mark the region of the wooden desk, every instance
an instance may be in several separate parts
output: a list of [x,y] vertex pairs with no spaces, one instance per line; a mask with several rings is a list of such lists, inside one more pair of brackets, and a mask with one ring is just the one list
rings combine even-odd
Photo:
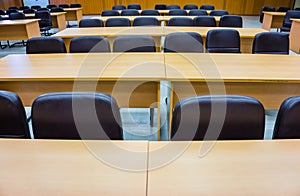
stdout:
[[264,12],[264,16],[262,26],[262,28],[268,31],[270,31],[271,28],[278,28],[282,27],[284,17],[286,13],[287,12]]
[[115,37],[127,35],[148,35],[153,37],[156,43],[157,50],[160,51],[161,47],[161,37],[164,35],[162,27],[149,27],[143,26],[145,27],[111,27],[89,28],[69,28],[62,31],[52,36],[60,37],[63,38],[67,48],[68,51],[70,43],[70,42],[72,38],[76,37],[85,36],[103,36],[108,38],[110,42],[111,48],[113,45],[113,41]]
[[264,55],[242,54],[195,54],[190,53],[182,54],[169,54],[165,53],[166,75],[166,79],[171,81],[172,85],[170,111],[180,99],[192,96],[212,94],[235,94],[255,97],[264,105],[265,109],[278,109],[283,100],[288,97],[300,94],[300,68],[299,64],[300,60],[300,56],[280,55]]
[[32,37],[34,37],[41,36],[38,21],[38,19],[28,19],[24,20],[4,20],[0,21],[0,40],[26,40]]
[[[119,195],[123,194],[130,195],[145,195],[147,183],[147,152],[148,142],[144,141],[111,141],[49,140],[20,140],[0,139],[1,165],[5,168],[1,172],[0,187],[1,195],[102,195]],[[141,170],[138,172],[133,170]]]
[[164,31],[166,35],[170,33],[177,32],[196,32],[200,34],[202,36],[203,40],[203,44],[205,47],[206,39],[206,35],[209,30],[214,29],[234,29],[238,31],[239,31],[240,37],[241,52],[244,53],[252,53],[252,49],[253,41],[254,38],[257,33],[266,32],[266,30],[259,28],[234,28],[214,27],[173,27],[167,26],[169,27],[164,27]]
[[[300,177],[300,159],[298,155],[300,148],[300,140],[282,140],[262,141],[217,141],[206,154],[200,153],[200,149],[204,150],[204,145],[208,146],[212,142],[149,142],[148,195],[247,195],[299,195],[300,191],[299,183]],[[170,163],[162,165],[169,157]]]
[[295,52],[298,53],[300,52],[300,19],[290,19],[292,20],[292,24],[290,32],[290,49]]
[[64,8],[64,10],[66,13],[66,20],[69,21],[77,21],[79,23],[82,18],[82,8]]

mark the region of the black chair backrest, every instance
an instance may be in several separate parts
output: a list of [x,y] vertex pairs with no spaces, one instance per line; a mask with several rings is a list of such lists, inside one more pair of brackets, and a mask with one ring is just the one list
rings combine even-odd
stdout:
[[165,4],[156,4],[154,8],[156,10],[166,10],[167,9],[167,5]]
[[171,140],[238,140],[259,139],[263,139],[264,135],[265,119],[264,107],[259,101],[251,97],[232,95],[215,95],[211,96],[206,96],[192,97],[181,100],[177,103],[173,112],[171,131]]
[[130,20],[127,18],[110,18],[106,20],[106,22],[105,26],[107,27],[111,27],[124,26],[130,26],[131,24],[130,25]]
[[109,41],[105,38],[101,36],[81,36],[83,37],[78,37],[71,39],[70,46],[70,53],[75,53],[100,52],[110,52],[110,46]]
[[69,8],[71,7],[67,4],[61,4],[57,7],[65,8]]
[[168,23],[168,26],[193,26],[193,19],[185,17],[174,17],[170,19]]
[[159,26],[159,22],[157,18],[153,17],[139,17],[135,18],[133,22],[133,26]]
[[12,13],[18,13],[18,10],[14,9],[9,9],[11,10],[6,10],[5,14],[6,13],[8,15]]
[[47,8],[41,8],[37,9],[37,11],[49,11],[49,9]]
[[270,12],[275,12],[275,8],[272,6],[264,6],[261,8],[259,20],[262,24],[263,20],[264,14],[263,12],[265,11]]
[[79,27],[81,28],[88,27],[103,27],[104,25],[103,21],[99,19],[96,19],[90,18],[88,19],[81,19],[79,23]]
[[210,27],[216,27],[216,19],[212,16],[198,16],[193,19],[194,26]]
[[198,6],[194,4],[187,4],[185,5],[184,5],[183,9],[188,10],[198,9]]
[[64,12],[64,9],[61,7],[55,7],[51,8],[50,12]]
[[16,10],[20,9],[16,6],[11,6],[7,9],[11,10],[12,9]]
[[64,42],[62,38],[54,37],[35,37],[28,39],[26,47],[26,53],[29,54],[33,54],[52,53],[66,53],[66,48]]
[[74,4],[70,4],[70,8],[81,8],[83,6],[81,4],[75,3]]
[[25,14],[20,12],[16,12],[14,13],[10,13],[9,16],[9,20],[14,20],[25,19]]
[[141,8],[140,4],[128,4],[127,9],[130,9],[141,10]]
[[112,10],[125,10],[126,8],[126,6],[122,5],[114,5],[112,8]]
[[188,14],[188,15],[193,16],[204,16],[208,15],[206,10],[199,10],[193,9],[195,10],[190,10]]
[[243,20],[241,16],[237,15],[223,15],[222,17],[221,15],[219,26],[222,27],[229,27],[242,28],[243,26]]
[[179,5],[169,5],[167,6],[166,7],[167,10],[177,9],[181,9]]
[[4,10],[0,10],[0,15],[6,15],[6,11]]
[[229,14],[228,11],[224,10],[212,10],[210,13],[211,16],[219,16],[228,15]]
[[174,32],[176,33],[172,33],[168,34],[165,38],[164,47],[164,52],[203,52],[203,43],[201,35],[199,33],[191,32]]
[[131,36],[122,36],[115,38],[113,45],[113,51],[116,52],[156,52],[155,42],[154,41],[153,37],[149,36],[138,35],[135,35]]
[[187,14],[186,10],[178,9],[173,9],[169,11],[169,15],[172,16],[186,16]]
[[78,92],[66,92],[64,93],[52,93],[43,95],[39,97],[33,102],[32,109],[32,124],[34,136],[37,139],[106,139],[123,140],[123,134],[119,109],[116,100],[109,95],[100,93]]
[[286,12],[291,9],[287,7],[278,7],[276,11],[279,12]]
[[18,9],[21,10],[30,9],[30,7],[28,6],[22,6]]
[[3,18],[0,14],[0,21],[4,19]]
[[296,8],[293,9],[295,10],[300,10],[300,7],[296,7]]
[[206,51],[210,53],[240,53],[240,36],[238,31],[233,29],[212,29],[214,30],[209,30],[206,37]]
[[293,18],[298,19],[300,18],[300,11],[292,10],[288,10],[290,11],[287,11],[284,18],[282,28],[281,26],[281,31],[290,31],[291,25],[292,25],[292,21],[289,19]]
[[159,16],[159,12],[156,10],[142,10],[141,15],[157,16]]
[[0,91],[0,103],[1,107],[0,114],[0,138],[30,138],[28,123],[27,122],[25,110],[21,100],[18,95],[12,92],[4,91]]
[[45,10],[43,10],[35,12],[35,18],[41,19],[39,20],[39,24],[40,28],[47,27],[52,27],[52,22],[50,12]]
[[214,10],[215,9],[214,5],[202,5],[201,4],[200,9],[209,10]]
[[289,35],[285,33],[273,32],[264,32],[256,34],[253,42],[253,46],[252,53],[257,54],[289,54]]
[[119,16],[120,15],[118,11],[116,10],[103,10],[101,14],[101,16]]
[[138,10],[130,9],[131,10],[128,9],[124,9],[126,10],[122,10],[121,15],[122,16],[138,16],[139,14]]
[[31,9],[37,10],[38,9],[42,7],[39,5],[34,5],[30,7],[32,8]]
[[51,8],[57,7],[57,5],[51,4],[50,4],[46,6],[48,9],[53,9]]
[[24,9],[23,12],[25,14],[31,14],[35,13],[35,10],[33,9]]

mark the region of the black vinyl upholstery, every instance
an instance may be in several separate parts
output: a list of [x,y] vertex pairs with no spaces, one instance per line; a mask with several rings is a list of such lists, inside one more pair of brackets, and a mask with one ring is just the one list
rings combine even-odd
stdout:
[[70,53],[78,53],[97,52],[110,52],[110,46],[109,41],[105,38],[101,36],[80,36],[82,37],[78,37],[71,39],[70,46]]
[[51,9],[58,6],[54,4],[50,4],[46,6],[48,9]]
[[180,9],[174,9],[170,10],[168,15],[173,16],[186,16],[187,14],[186,10]]
[[6,15],[6,14],[5,10],[0,10],[0,15]]
[[186,98],[177,103],[173,112],[171,132],[171,140],[233,140],[256,139],[263,139],[264,135],[265,120],[264,107],[259,101],[251,97],[232,95],[216,95],[212,96],[203,96]]
[[283,24],[281,28],[280,27],[280,31],[287,32],[289,32],[292,24],[292,21],[289,19],[293,18],[298,19],[300,18],[300,11],[294,10],[290,10],[288,11],[287,11],[283,21]]
[[279,7],[275,10],[278,12],[286,12],[291,9],[287,7]]
[[294,96],[296,97],[291,97],[284,100],[280,107],[275,124],[274,129],[273,135],[273,139],[300,139],[300,121],[299,117],[300,109],[300,96]]
[[113,45],[113,51],[116,52],[156,52],[155,43],[153,37],[149,36],[138,35],[134,35],[132,36],[122,36],[115,38]]
[[181,9],[179,5],[169,5],[167,6],[166,7],[167,10],[177,9]]
[[207,5],[202,5],[201,4],[200,9],[209,10],[214,10],[215,9],[214,5],[209,5],[205,4]]
[[263,21],[264,13],[262,12],[266,11],[271,12],[275,12],[275,8],[271,6],[264,6],[261,8],[259,20],[261,24]]
[[169,26],[193,26],[194,24],[193,19],[185,17],[173,17],[169,20],[168,25]]
[[193,19],[194,26],[210,27],[216,27],[216,21],[214,17],[212,16],[198,16]]
[[252,52],[254,54],[289,54],[289,35],[284,33],[274,32],[263,32],[255,35],[253,43],[253,47]]
[[71,7],[67,4],[61,4],[57,7],[66,8],[68,8]]
[[156,4],[154,8],[156,10],[166,10],[167,9],[167,5],[165,4]]
[[126,6],[122,5],[116,5],[112,7],[112,10],[125,10],[126,8]]
[[70,8],[81,8],[83,6],[81,4],[75,3],[74,4],[70,4]]
[[139,14],[138,10],[132,9],[124,9],[126,10],[122,10],[121,15],[122,16],[138,16]]
[[157,18],[153,17],[138,17],[136,18],[135,18],[133,22],[133,26],[158,26],[159,24],[159,22]]
[[18,8],[20,9],[19,10],[31,9],[30,8],[29,6],[22,6]]
[[52,53],[66,53],[66,48],[64,42],[62,38],[54,37],[35,37],[28,39],[26,47],[26,53],[29,54],[33,54]]
[[241,16],[235,15],[223,15],[222,17],[221,15],[219,26],[222,27],[229,27],[242,28],[243,26],[243,20]]
[[67,92],[63,93],[52,93],[43,95],[39,97],[33,102],[32,109],[32,123],[34,138],[39,139],[108,139],[121,140],[123,139],[123,135],[121,123],[121,119],[118,105],[114,98],[109,95],[100,93],[78,92]]
[[52,7],[50,11],[51,12],[64,12],[64,9],[60,7]]
[[193,9],[195,10],[190,10],[188,14],[188,15],[193,16],[206,16],[207,15],[207,11],[205,10],[201,10]]
[[141,15],[155,16],[159,16],[159,12],[156,10],[142,10]]
[[130,9],[141,10],[141,8],[140,4],[128,4],[127,9]]
[[52,28],[52,21],[50,13],[48,10],[40,10],[42,11],[37,11],[35,14],[35,18],[41,19],[39,20],[39,24],[40,30],[42,32],[45,32],[45,35],[50,35],[48,31]]
[[116,10],[103,10],[101,14],[101,16],[119,16],[120,15],[118,11]]
[[10,13],[9,16],[9,20],[14,20],[25,19],[25,14],[20,12],[12,12],[14,13]]
[[103,21],[99,19],[96,19],[90,18],[88,19],[81,19],[79,23],[79,27],[81,28],[92,27],[103,27],[104,25]]
[[200,34],[195,32],[177,32],[169,34],[165,37],[164,49],[164,52],[203,52],[203,43],[202,38]]
[[23,12],[25,14],[34,14],[35,12],[35,10],[33,9],[24,9]]
[[130,26],[131,24],[130,25],[130,20],[127,18],[110,18],[106,20],[106,22],[105,26],[108,27],[123,26]]
[[212,10],[210,13],[211,16],[219,16],[228,15],[229,14],[228,11],[224,10]]
[[27,122],[25,110],[23,105],[18,95],[12,92],[4,91],[0,91],[0,104],[1,108],[0,113],[0,138],[30,138],[28,123]]
[[187,4],[185,5],[184,5],[183,9],[188,10],[198,9],[198,6],[194,4]]

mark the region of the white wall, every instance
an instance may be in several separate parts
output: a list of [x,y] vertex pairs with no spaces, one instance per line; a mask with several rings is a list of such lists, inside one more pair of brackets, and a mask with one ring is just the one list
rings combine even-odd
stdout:
[[25,6],[40,5],[41,7],[45,7],[49,4],[49,0],[23,0],[24,7]]

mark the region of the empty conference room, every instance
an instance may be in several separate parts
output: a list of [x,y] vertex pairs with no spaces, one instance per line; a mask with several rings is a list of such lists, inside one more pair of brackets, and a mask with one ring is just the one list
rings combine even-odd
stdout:
[[300,195],[300,110],[300,0],[150,0],[0,0],[0,163],[2,167],[0,178],[0,195],[188,195]]

